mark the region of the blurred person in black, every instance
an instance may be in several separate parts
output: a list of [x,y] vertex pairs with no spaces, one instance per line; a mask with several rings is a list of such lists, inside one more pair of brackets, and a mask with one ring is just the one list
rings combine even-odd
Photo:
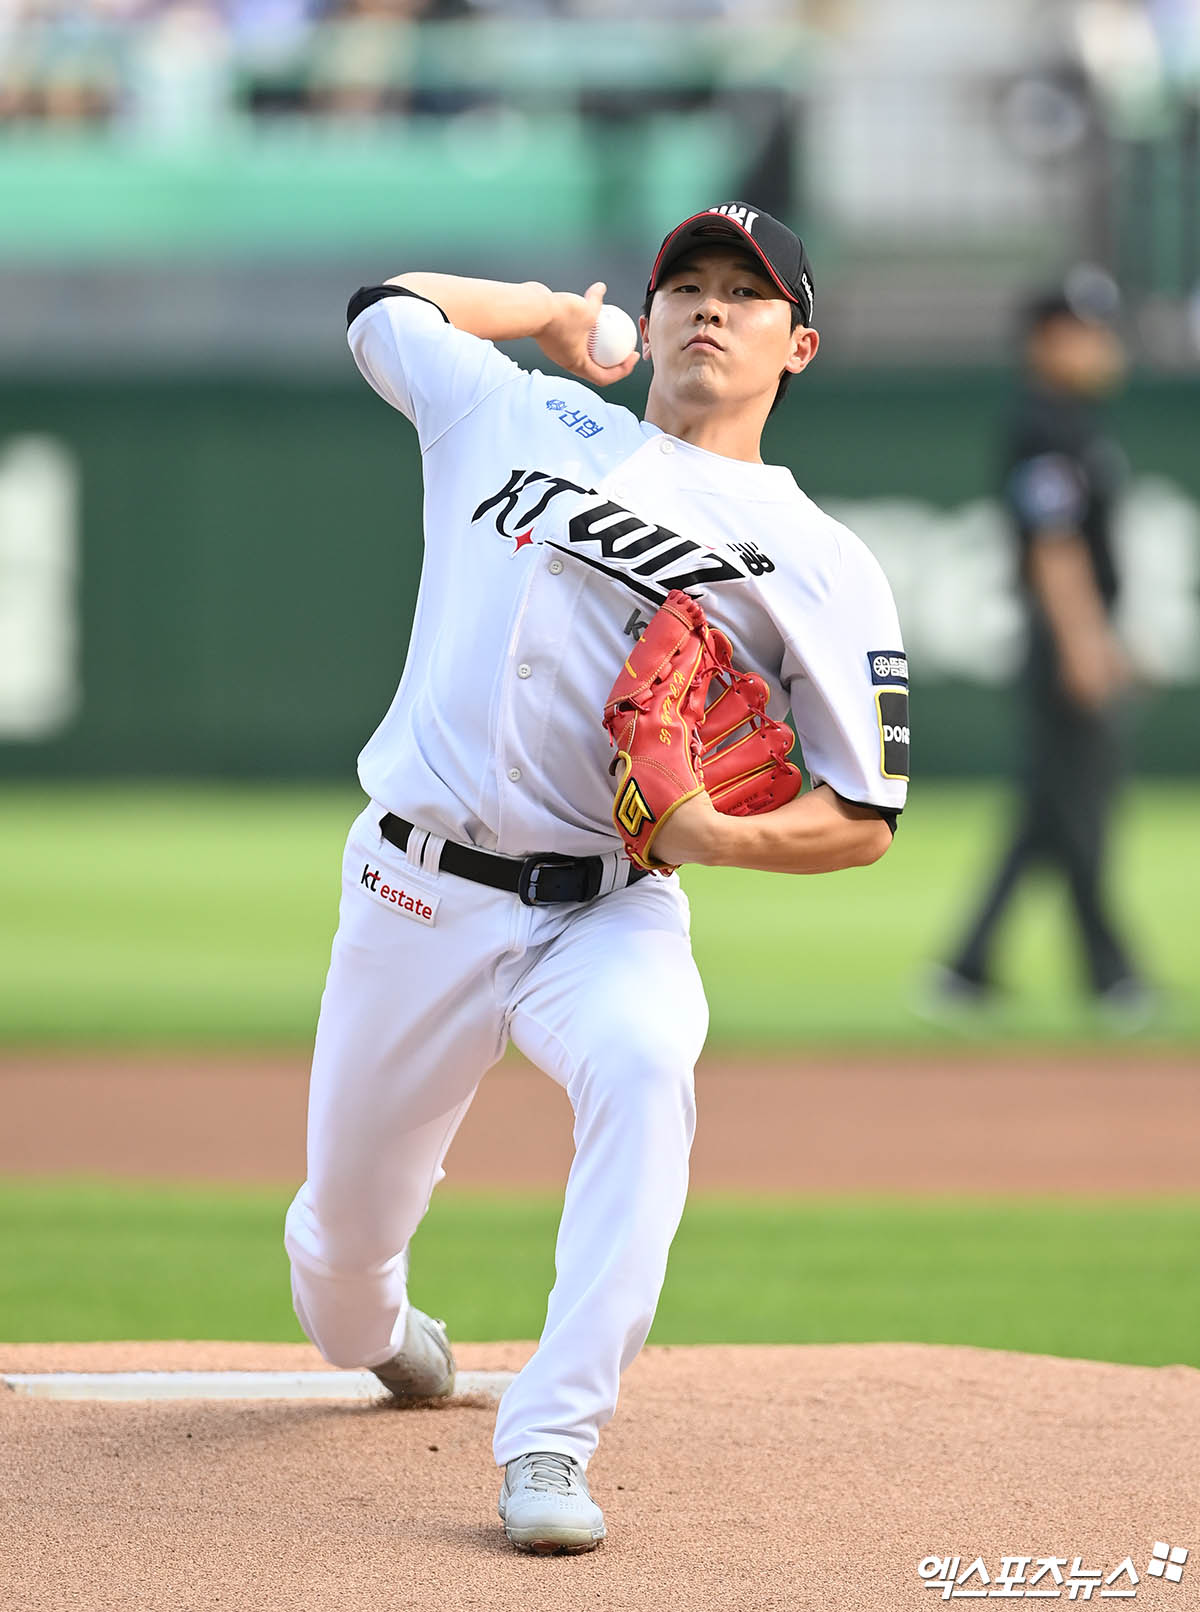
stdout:
[[1125,370],[1125,353],[1114,325],[1117,289],[1100,271],[1076,271],[1065,289],[1039,296],[1023,311],[1025,374],[1006,438],[1003,498],[1015,545],[1029,634],[1024,680],[1027,756],[1015,832],[976,915],[953,958],[935,977],[940,1000],[970,1006],[985,1004],[993,995],[992,952],[997,929],[1022,876],[1039,864],[1066,880],[1093,998],[1130,1026],[1144,1019],[1152,1005],[1150,993],[1114,925],[1104,890],[1111,814],[1121,770],[1120,733],[1123,699],[1131,685],[1131,667],[1111,624],[1120,583],[1111,539],[1114,509],[1124,474],[1123,454],[1102,429],[1097,404],[1117,387]]

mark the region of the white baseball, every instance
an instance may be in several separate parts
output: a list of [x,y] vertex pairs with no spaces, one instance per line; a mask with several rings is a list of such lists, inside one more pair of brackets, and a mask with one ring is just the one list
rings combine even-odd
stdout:
[[588,336],[587,346],[589,355],[595,363],[603,367],[612,367],[621,364],[638,346],[638,333],[636,325],[627,313],[613,305],[604,304],[600,309],[596,322]]

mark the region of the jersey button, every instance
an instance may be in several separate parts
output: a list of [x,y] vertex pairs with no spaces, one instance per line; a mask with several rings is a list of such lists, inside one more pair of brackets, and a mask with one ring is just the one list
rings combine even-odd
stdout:
[[528,679],[532,674],[532,668],[528,663],[523,663],[517,667],[517,674],[520,679]]
[[664,438],[659,445],[661,454],[672,454],[675,450],[675,445],[673,441]]
[[508,770],[507,776],[510,781],[515,783],[520,781],[522,776],[520,768],[513,767]]
[[554,558],[549,564],[549,572],[554,575],[560,574],[563,569],[563,561]]

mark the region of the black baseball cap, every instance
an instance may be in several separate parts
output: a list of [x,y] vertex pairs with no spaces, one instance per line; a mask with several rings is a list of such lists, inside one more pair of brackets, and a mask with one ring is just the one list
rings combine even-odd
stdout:
[[753,251],[784,295],[799,307],[805,325],[813,325],[813,279],[811,265],[802,241],[785,225],[764,211],[744,202],[727,202],[710,208],[683,221],[664,238],[647,285],[647,297],[651,296],[672,265],[691,247],[731,241]]
[[1019,312],[1019,323],[1024,330],[1031,333],[1047,323],[1060,318],[1070,318],[1084,324],[1114,326],[1119,320],[1121,301],[1119,288],[1107,271],[1097,265],[1082,263],[1071,269],[1062,282],[1046,287],[1026,299]]

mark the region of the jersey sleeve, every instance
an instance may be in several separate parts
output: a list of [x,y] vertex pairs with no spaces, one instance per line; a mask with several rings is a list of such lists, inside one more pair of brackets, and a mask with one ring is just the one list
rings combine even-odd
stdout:
[[1071,533],[1079,529],[1085,517],[1089,497],[1086,473],[1077,459],[1061,450],[1034,454],[1019,460],[1009,473],[1006,488],[1007,499],[1021,531],[1029,540],[1039,540]]
[[400,286],[379,286],[360,289],[348,306],[348,341],[357,366],[374,390],[415,425],[423,452],[475,409],[489,394],[524,373],[491,343],[454,328],[438,306]]
[[813,784],[825,783],[848,801],[876,808],[892,824],[906,802],[909,768],[909,709],[908,664],[891,589],[873,554],[847,531],[842,564],[835,584],[823,600],[807,611],[794,636],[786,633],[783,676],[801,749]]

